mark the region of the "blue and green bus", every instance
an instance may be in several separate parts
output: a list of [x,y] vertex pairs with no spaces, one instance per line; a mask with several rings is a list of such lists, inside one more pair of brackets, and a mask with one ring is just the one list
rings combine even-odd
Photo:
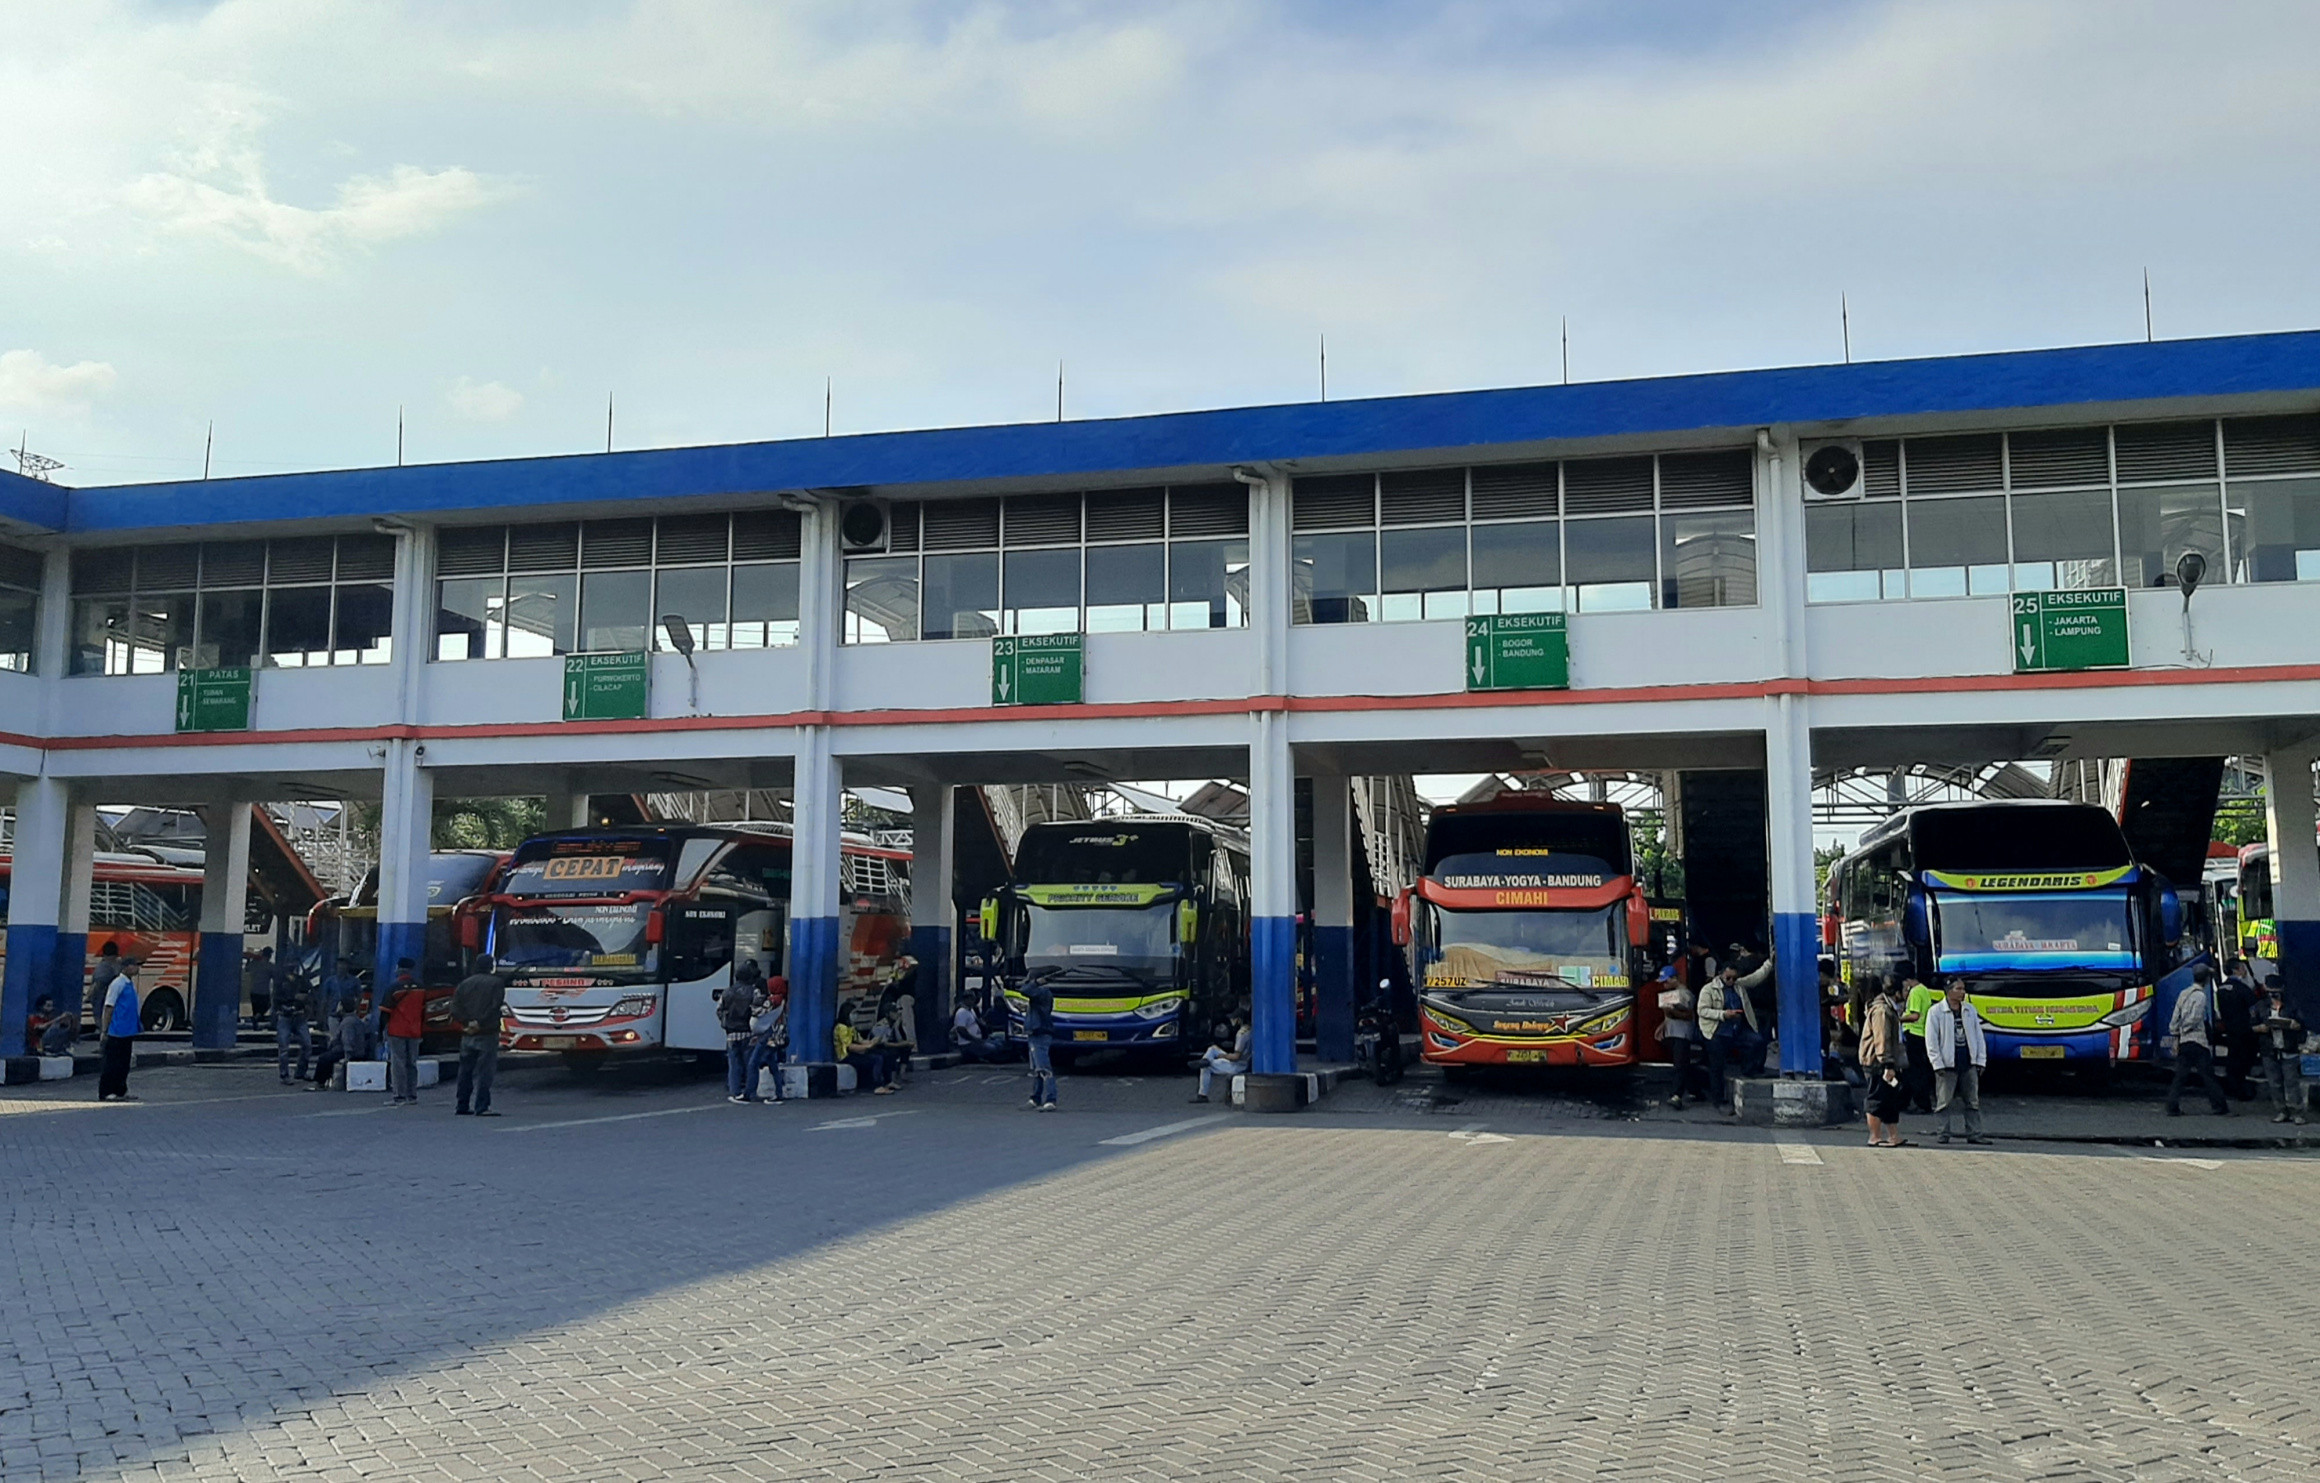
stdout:
[[2160,985],[2175,968],[2183,912],[2171,883],[2135,859],[2116,820],[2100,807],[2057,800],[2007,800],[1931,805],[1901,811],[1871,832],[1828,873],[1828,904],[1843,977],[1857,999],[1870,976],[1913,972],[1932,985],[1962,981],[1986,1023],[1992,1058],[2107,1063],[2153,1057],[2151,1016]]

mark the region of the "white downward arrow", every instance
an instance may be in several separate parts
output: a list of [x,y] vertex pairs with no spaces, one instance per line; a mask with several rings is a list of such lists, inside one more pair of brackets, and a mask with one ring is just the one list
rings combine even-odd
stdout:
[[1002,670],[998,679],[998,691],[1001,699],[1005,700],[1009,694],[1010,686],[1010,676],[1008,671]]
[[2034,631],[2026,625],[2021,632],[2021,640],[2020,645],[2023,661],[2028,664],[2035,656],[2035,646]]
[[1473,651],[1472,665],[1474,679],[1478,683],[1483,679],[1485,671],[1485,655],[1482,649],[1478,648]]

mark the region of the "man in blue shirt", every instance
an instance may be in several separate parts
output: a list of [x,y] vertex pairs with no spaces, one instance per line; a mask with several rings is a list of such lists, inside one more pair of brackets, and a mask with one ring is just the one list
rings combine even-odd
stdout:
[[134,1041],[141,1029],[139,998],[133,979],[141,960],[131,957],[122,959],[119,973],[105,990],[100,1011],[102,1059],[96,1100],[136,1100],[127,1088]]

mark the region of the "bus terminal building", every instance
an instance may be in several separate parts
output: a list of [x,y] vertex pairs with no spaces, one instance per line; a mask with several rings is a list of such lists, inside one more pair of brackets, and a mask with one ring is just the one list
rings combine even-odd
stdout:
[[[1250,795],[1249,925],[1256,1070],[1292,1070],[1297,916],[1312,913],[1323,1022],[1350,1014],[1350,778],[1535,769],[1647,769],[1748,779],[1763,803],[1763,936],[1778,954],[1783,1071],[1819,1075],[1811,793],[1815,768],[2256,754],[2265,758],[2281,964],[2310,1021],[2320,989],[2320,871],[2310,779],[2320,744],[2320,333],[2292,333],[1033,424],[77,490],[0,473],[0,782],[15,804],[0,1054],[21,1055],[29,1005],[80,997],[96,805],[127,802],[201,809],[210,833],[195,1043],[233,1041],[251,803],[331,796],[380,803],[380,979],[424,936],[433,798],[791,788],[795,837],[788,944],[795,1050],[826,1060],[840,974],[842,790],[907,789],[918,824],[913,915],[927,961],[949,961],[951,788],[994,783],[1245,777]],[[1296,779],[1311,778],[1314,885],[1299,900]]]

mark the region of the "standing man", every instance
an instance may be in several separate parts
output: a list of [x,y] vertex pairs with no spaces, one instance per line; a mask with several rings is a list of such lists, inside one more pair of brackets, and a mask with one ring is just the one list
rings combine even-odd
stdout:
[[1658,998],[1662,1016],[1662,1042],[1669,1055],[1673,1076],[1673,1091],[1666,1104],[1672,1109],[1684,1108],[1693,1050],[1698,1043],[1699,1031],[1696,1020],[1697,993],[1677,979],[1675,966],[1671,964],[1660,973]]
[[308,1077],[312,1050],[309,1022],[309,996],[305,976],[294,968],[286,968],[281,974],[273,1006],[277,1043],[278,1076],[283,1085],[291,1085],[290,1052],[295,1043],[297,1061],[296,1078],[302,1081]]
[[335,1035],[341,1018],[356,1012],[362,995],[362,984],[352,956],[339,956],[332,972],[321,981],[321,1001],[317,1008],[318,1017],[326,1034]]
[[[752,1042],[744,1079],[746,1096],[758,1101],[780,1104],[786,1101],[781,1065],[787,1038],[787,979],[777,974],[765,982],[758,1012],[751,1022]],[[757,1092],[762,1072],[767,1069],[773,1070],[771,1097],[760,1097]]]
[[492,1084],[499,1052],[505,989],[504,983],[493,971],[494,964],[487,953],[475,958],[475,971],[458,985],[452,997],[451,1016],[462,1027],[455,1115],[498,1116],[490,1107]]
[[1984,1145],[1991,1141],[1984,1136],[1979,1098],[1979,1077],[1988,1060],[1984,1026],[1976,1008],[1967,997],[1961,981],[1952,980],[1943,999],[1936,1001],[1927,1014],[1925,1044],[1935,1074],[1937,1110],[1942,1120],[1939,1141],[1944,1144],[1951,1142],[1951,1108],[1961,1096],[1965,1104],[1964,1123],[1967,1142]]
[[2211,969],[2202,963],[2193,970],[2193,982],[2180,993],[2170,1020],[2169,1033],[2174,1040],[2175,1068],[2167,1097],[2166,1116],[2181,1116],[2181,1096],[2188,1081],[2195,1075],[2202,1084],[2215,1115],[2228,1116],[2232,1113],[2213,1071],[2210,1035],[2216,1020]]
[[102,1059],[96,1100],[136,1100],[128,1089],[134,1041],[141,1029],[139,999],[133,977],[140,964],[136,958],[121,958],[119,971],[105,990],[100,1013]]
[[2253,1018],[2260,1034],[2266,1058],[2266,1070],[2276,1107],[2272,1122],[2304,1124],[2305,1085],[2303,1080],[2301,1050],[2306,1029],[2290,1012],[2277,976],[2269,981],[2257,1002]]
[[1029,1107],[1041,1111],[1056,1110],[1059,1084],[1051,1062],[1053,993],[1042,977],[1034,974],[1026,983],[1023,990],[1026,1000],[1025,1027],[1032,1081]]
[[122,958],[120,946],[116,940],[107,939],[96,961],[79,1006],[83,1016],[89,1015],[92,1007],[108,992],[113,981],[120,974]]
[[1906,1064],[1904,1084],[1910,1109],[1922,1115],[1932,1111],[1933,1073],[1926,1045],[1925,1016],[1940,995],[1912,973],[1902,975],[1904,996],[1902,1026]]
[[1737,987],[1738,974],[1729,965],[1717,971],[1698,992],[1695,1014],[1705,1045],[1709,1100],[1719,1110],[1728,1110],[1727,1067],[1739,1038],[1737,1026],[1745,1012],[1746,998]]
[[250,1004],[251,1028],[262,1031],[271,1013],[275,979],[272,948],[260,949],[246,961],[244,977],[245,991]]
[[718,994],[718,1017],[726,1041],[728,1102],[741,1105],[755,1099],[749,1076],[753,1037],[752,1026],[763,990],[763,972],[754,959],[744,959],[734,966],[729,985]]
[[391,1105],[417,1106],[417,1056],[425,1026],[425,994],[408,959],[399,962],[398,973],[382,1007],[384,1022]]
[[2251,1101],[2257,1094],[2251,1079],[2259,1060],[2259,1037],[2254,1015],[2259,995],[2243,958],[2231,958],[2225,980],[2217,989],[2217,1015],[2224,1040],[2225,1066],[2223,1081],[2227,1097]]

